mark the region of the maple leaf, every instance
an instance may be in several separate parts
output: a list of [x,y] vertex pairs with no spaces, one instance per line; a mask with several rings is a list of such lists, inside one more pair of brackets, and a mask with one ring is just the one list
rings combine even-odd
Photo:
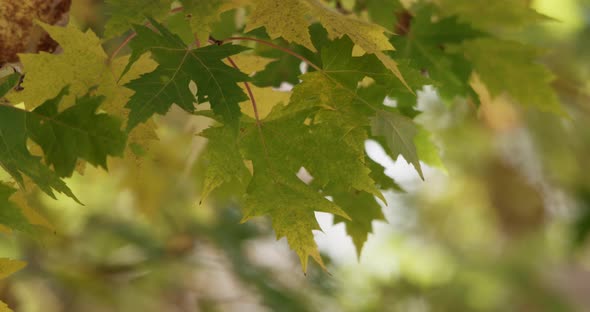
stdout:
[[[328,79],[322,73],[310,73],[302,76],[302,83],[294,88],[290,103],[285,109],[284,113],[291,114],[318,106],[321,110],[314,114],[313,124],[299,129],[303,141],[298,143],[304,148],[295,154],[300,155],[300,164],[305,167],[322,187],[335,184],[347,190],[354,189],[369,192],[383,199],[382,195],[375,186],[369,175],[370,171],[364,163],[365,156],[364,145],[367,135],[364,129],[369,123],[367,106],[359,102],[354,93],[344,91],[342,86]],[[341,170],[344,166],[348,170]]]
[[52,171],[45,165],[40,162],[41,158],[31,154],[27,147],[28,132],[27,131],[27,112],[21,110],[11,106],[0,105],[0,166],[7,172],[22,186],[24,185],[23,174],[31,178],[37,184],[39,188],[52,197],[55,198],[53,190],[63,193],[72,198],[77,199],[64,182]]
[[[53,26],[41,23],[41,27],[49,33],[51,37],[59,43],[63,50],[62,54],[50,54],[46,53],[32,54],[19,54],[26,76],[22,84],[24,89],[18,92],[8,93],[7,98],[13,103],[23,102],[28,109],[32,109],[47,99],[55,97],[64,87],[68,86],[69,94],[63,96],[62,103],[65,107],[72,106],[77,97],[82,97],[88,92],[88,88],[92,86],[98,86],[94,93],[105,97],[101,108],[108,113],[126,120],[129,113],[125,106],[133,91],[121,86],[126,82],[154,69],[156,64],[147,57],[141,57],[132,70],[126,70],[123,76],[123,68],[127,65],[128,57],[122,57],[110,60],[103,49],[99,38],[90,30],[83,32],[76,26],[70,23],[67,27]],[[155,124],[150,121],[135,128],[129,135],[128,142],[130,146],[139,145],[148,150],[157,138],[155,131]],[[130,148],[124,156],[138,166],[140,163]]]
[[58,110],[58,106],[61,99],[69,90],[65,87],[56,98],[47,101],[30,113],[27,119],[27,129],[30,138],[40,145],[44,153],[45,162],[53,167],[58,176],[70,176],[74,170],[79,157],[94,165],[107,169],[107,156],[122,156],[126,142],[126,135],[120,130],[122,122],[106,114],[95,114],[104,97],[86,95],[78,99],[74,105],[60,112]]
[[466,41],[461,44],[460,49],[473,64],[474,70],[478,73],[481,80],[488,88],[493,98],[506,92],[515,100],[523,106],[534,107],[542,111],[554,113],[563,116],[567,116],[556,95],[549,83],[553,80],[553,75],[546,67],[536,62],[540,54],[537,48],[525,45],[517,42],[489,38]]
[[243,222],[254,216],[270,215],[278,238],[286,236],[290,246],[299,255],[303,269],[307,271],[308,255],[324,267],[311,230],[320,230],[314,215],[314,211],[328,212],[348,218],[344,211],[297,178],[296,174],[302,166],[304,156],[297,152],[305,148],[305,139],[301,136],[293,136],[292,133],[301,133],[301,127],[305,127],[306,112],[285,115],[284,106],[278,104],[259,127],[253,123],[244,130],[244,134],[239,141],[244,158],[252,161],[254,175],[248,186],[244,204],[244,215]]
[[189,113],[194,110],[195,96],[189,88],[190,81],[194,81],[197,86],[197,102],[210,102],[213,110],[216,114],[223,116],[227,123],[237,126],[240,111],[238,103],[248,98],[238,85],[239,82],[248,80],[248,76],[222,62],[223,58],[242,52],[248,48],[235,45],[212,45],[197,49],[189,49],[178,36],[170,32],[154,20],[150,19],[151,24],[158,32],[154,31],[147,27],[139,25],[134,25],[137,35],[130,44],[133,50],[129,63],[123,73],[127,71],[144,52],[150,51],[152,57],[159,65],[155,70],[127,83],[126,86],[136,92],[125,106],[131,110],[127,127],[131,129],[138,124],[147,120],[155,113],[165,114],[174,103]]
[[[53,196],[52,188],[75,199],[75,197],[58,176],[70,176],[74,170],[79,157],[93,164],[106,168],[106,155],[115,156],[121,155],[124,149],[126,137],[121,130],[121,122],[105,114],[94,114],[104,98],[87,96],[78,99],[74,105],[59,113],[57,106],[67,92],[66,87],[54,98],[46,101],[31,112],[7,105],[0,106],[0,137],[3,143],[0,147],[0,162],[3,166],[20,184],[24,185],[21,172],[30,177],[43,191]],[[43,150],[46,163],[54,167],[55,173],[40,162],[38,157],[32,155],[27,148],[27,138],[33,139]]]
[[373,135],[384,137],[386,143],[393,155],[395,160],[401,154],[407,162],[412,164],[418,172],[421,178],[423,179],[423,175],[419,159],[414,140],[419,130],[415,123],[410,119],[395,112],[383,110],[379,110],[376,115],[372,120],[371,126]]

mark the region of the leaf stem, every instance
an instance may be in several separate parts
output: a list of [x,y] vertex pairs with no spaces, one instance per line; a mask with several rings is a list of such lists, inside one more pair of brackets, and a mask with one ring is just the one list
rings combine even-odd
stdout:
[[287,48],[280,46],[268,41],[256,38],[246,37],[230,37],[223,40],[221,42],[236,41],[251,41],[263,44],[278,50],[282,51],[291,55],[299,59],[318,71],[322,70],[321,68],[303,56]]
[[[260,127],[260,119],[258,110],[255,98],[248,82],[244,81],[243,83],[251,101],[255,117],[257,125]],[[232,65],[235,69],[240,70],[239,68],[236,64],[231,57],[227,57],[228,62]]]
[[123,48],[138,34],[135,31],[125,38],[125,39],[114,51],[111,55],[109,59],[109,61],[112,61]]

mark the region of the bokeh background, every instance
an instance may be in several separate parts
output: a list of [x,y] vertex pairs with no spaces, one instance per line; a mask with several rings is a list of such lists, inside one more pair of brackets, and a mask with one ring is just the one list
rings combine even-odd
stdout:
[[[433,132],[447,170],[427,168],[424,182],[403,159],[392,160],[372,142],[366,142],[370,156],[385,166],[402,190],[386,193],[389,205],[383,207],[388,222],[377,222],[359,259],[342,223],[334,226],[330,215],[318,213],[323,231],[315,234],[328,266],[328,273],[313,265],[305,276],[285,240],[276,241],[268,220],[260,219],[239,225],[240,214],[230,190],[219,190],[209,201],[199,203],[200,183],[205,162],[198,157],[207,141],[195,135],[209,125],[207,120],[173,111],[158,121],[160,142],[146,155],[141,173],[113,163],[109,173],[87,167],[84,177],[76,175],[67,182],[85,205],[79,205],[65,197],[55,201],[40,194],[29,204],[49,221],[55,230],[36,239],[17,234],[0,236],[0,256],[26,260],[28,267],[0,282],[0,297],[18,312],[105,311],[437,311],[590,311],[590,66],[590,0],[536,0],[532,6],[556,20],[523,30],[517,38],[546,48],[545,62],[557,75],[553,85],[572,118],[568,120],[531,110],[523,111],[500,99],[477,110],[469,101],[442,102],[430,87],[419,92],[420,123]],[[105,18],[101,1],[74,0],[70,16],[79,24],[101,33]]]

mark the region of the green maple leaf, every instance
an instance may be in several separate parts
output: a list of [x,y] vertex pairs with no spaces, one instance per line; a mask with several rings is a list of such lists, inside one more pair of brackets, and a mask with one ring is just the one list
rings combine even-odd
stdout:
[[15,189],[5,184],[0,182],[0,224],[15,230],[32,235],[38,233],[41,227],[31,224],[23,214],[21,209],[13,202],[8,199],[17,191]]
[[474,29],[468,24],[460,23],[456,17],[449,17],[435,21],[431,20],[434,13],[432,7],[426,6],[416,11],[409,28],[409,32],[401,36],[393,36],[390,41],[397,47],[397,51],[391,52],[392,56],[410,60],[412,66],[427,71],[430,78],[436,82],[436,86],[443,97],[451,99],[458,95],[466,95],[472,93],[469,83],[469,78],[472,70],[470,65],[462,56],[445,52],[448,45],[455,44],[485,35],[483,33]]
[[27,147],[27,113],[11,106],[6,106],[2,105],[0,108],[0,164],[4,170],[10,174],[19,184],[24,186],[23,174],[29,177],[39,188],[52,197],[55,198],[53,190],[63,193],[75,199],[74,195],[64,182],[52,171],[45,165],[41,163],[41,158],[31,154]]
[[237,83],[248,80],[248,76],[222,62],[226,57],[242,52],[248,48],[235,45],[212,45],[197,49],[189,49],[178,36],[170,32],[154,20],[150,19],[152,26],[156,28],[157,32],[145,26],[134,25],[137,35],[130,44],[133,50],[129,63],[123,73],[125,73],[142,54],[149,51],[152,57],[159,65],[154,71],[144,75],[124,85],[136,92],[131,98],[126,107],[130,108],[128,130],[150,118],[154,113],[165,114],[174,103],[187,112],[193,112],[195,97],[189,87],[189,82],[194,81],[197,86],[197,102],[210,102],[213,110],[216,114],[223,116],[226,123],[237,126],[240,114],[239,103],[248,99]]
[[65,87],[56,98],[47,101],[35,109],[32,113],[28,113],[27,128],[30,138],[40,145],[44,152],[45,163],[52,165],[56,173],[60,176],[70,176],[73,172],[79,158],[83,159],[92,164],[107,169],[107,156],[122,156],[126,143],[126,135],[121,130],[121,121],[107,114],[97,114],[96,112],[105,97],[86,95],[77,99],[74,105],[60,112],[58,110],[59,102],[68,91]]
[[536,48],[516,42],[489,38],[472,40],[462,43],[460,49],[473,64],[474,69],[494,97],[506,92],[521,105],[536,108],[542,111],[554,113],[563,116],[567,116],[550,84],[553,79],[551,72],[544,66],[536,62],[541,53]]
[[347,218],[346,213],[336,205],[326,199],[316,190],[298,179],[296,174],[303,165],[305,156],[299,153],[306,148],[304,134],[307,112],[289,114],[285,113],[283,105],[277,105],[261,124],[260,128],[255,124],[248,125],[243,131],[243,135],[240,139],[241,150],[245,158],[252,161],[254,175],[247,189],[244,206],[244,222],[253,216],[270,215],[278,238],[285,236],[291,247],[299,255],[304,272],[306,271],[309,255],[322,266],[324,266],[311,231],[320,230],[313,212],[318,211],[332,213]]
[[410,119],[404,116],[394,112],[384,110],[380,110],[372,120],[371,126],[373,135],[383,137],[395,160],[401,154],[407,162],[412,164],[418,172],[421,178],[423,179],[423,175],[418,154],[416,148],[414,140],[419,131],[417,125]]
[[376,186],[370,175],[370,171],[365,162],[365,153],[364,144],[367,138],[365,128],[352,125],[342,113],[337,111],[322,111],[315,116],[313,125],[309,126],[304,144],[304,149],[301,153],[303,166],[310,172],[314,179],[314,183],[322,188],[333,188],[347,190],[356,190],[370,193],[385,201],[383,196]]
[[[85,96],[76,100],[75,104],[61,112],[58,111],[58,106],[68,91],[65,87],[55,98],[47,100],[32,111],[26,111],[10,105],[0,105],[0,162],[2,166],[19,184],[24,185],[23,174],[30,178],[45,192],[54,198],[53,189],[76,199],[73,194],[59,176],[69,176],[73,173],[78,159],[83,159],[93,164],[106,168],[106,156],[120,156],[125,148],[126,136],[121,130],[121,122],[106,114],[95,114],[104,97]],[[45,163],[53,167],[55,172],[39,161],[40,157],[32,155],[28,149],[27,139],[31,139],[40,146],[44,153]]]

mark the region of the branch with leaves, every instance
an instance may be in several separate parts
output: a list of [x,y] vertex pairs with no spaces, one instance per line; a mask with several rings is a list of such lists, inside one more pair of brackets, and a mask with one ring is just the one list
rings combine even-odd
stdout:
[[[73,24],[63,27],[38,23],[61,47],[62,53],[19,54],[25,77],[15,74],[2,78],[0,96],[9,104],[0,106],[0,164],[20,188],[36,187],[52,196],[55,190],[76,199],[62,178],[71,176],[80,162],[107,168],[107,157],[138,158],[132,147],[156,144],[154,115],[165,115],[174,105],[189,114],[207,116],[216,122],[200,134],[210,142],[201,157],[207,162],[201,201],[225,184],[238,183],[235,196],[240,199],[243,222],[258,216],[269,216],[278,238],[285,237],[307,271],[309,256],[324,268],[312,231],[320,230],[314,212],[333,213],[337,222],[343,222],[360,255],[375,220],[384,220],[380,205],[386,201],[381,191],[397,187],[394,181],[384,174],[384,168],[367,156],[364,145],[367,140],[379,142],[394,160],[401,156],[424,178],[421,165],[443,166],[429,133],[413,119],[418,115],[416,91],[432,84],[445,101],[466,97],[478,104],[480,92],[473,87],[476,75],[494,98],[507,93],[515,103],[564,116],[568,116],[550,86],[552,75],[538,60],[541,55],[538,48],[506,39],[513,29],[544,20],[542,16],[517,1],[475,1],[469,0],[419,1],[408,7],[397,1],[362,1],[346,10],[338,0],[331,7],[317,0],[222,0],[208,1],[182,0],[179,8],[174,1],[105,1],[109,19],[100,38],[92,30],[82,31]],[[34,232],[9,197],[14,190],[7,183],[1,205],[5,208],[0,224],[19,231]],[[230,34],[216,35],[221,13],[238,12],[245,16],[245,25],[232,21]],[[482,6],[492,17],[509,12],[502,33],[490,26],[491,21],[480,18]],[[284,81],[295,85],[280,101],[269,95]],[[103,44],[114,37],[122,41],[108,57]],[[312,177],[311,181],[300,180],[297,174],[303,168]],[[40,147],[40,154],[31,153],[33,143]],[[22,90],[13,89],[19,79],[23,79]],[[300,73],[299,64],[306,63],[308,72]],[[385,105],[387,99],[394,99],[397,106]],[[251,113],[242,103],[249,102]]]

